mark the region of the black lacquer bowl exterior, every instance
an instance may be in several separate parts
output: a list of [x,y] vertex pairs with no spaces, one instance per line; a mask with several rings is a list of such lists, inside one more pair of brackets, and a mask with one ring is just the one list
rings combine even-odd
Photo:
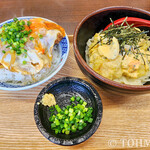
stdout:
[[[131,17],[143,18],[144,19],[150,20],[150,12],[141,9],[130,7],[108,7],[96,11],[86,16],[77,26],[74,33],[74,38],[73,42],[74,46],[74,52],[76,60],[82,72],[89,78],[101,87],[120,93],[120,92],[125,93],[134,93],[145,92],[149,90],[150,90],[150,85],[148,84],[143,86],[127,85],[116,82],[108,79],[102,76],[97,73],[91,68],[88,65],[85,60],[85,51],[86,43],[89,39],[93,37],[95,33],[99,32],[99,31],[104,29],[110,22],[110,17],[113,20],[128,16]],[[148,28],[144,29],[147,30],[147,29]]]
[[[81,79],[72,77],[65,77],[53,81],[50,83],[44,88],[42,90],[39,94],[36,101],[34,108],[34,115],[35,121],[37,126],[40,131],[47,139],[56,144],[63,145],[75,145],[85,141],[86,140],[94,134],[98,128],[100,124],[102,116],[102,111],[103,111],[101,99],[98,93],[94,88],[94,87],[87,82]],[[61,108],[64,106],[70,105],[70,99],[73,95],[78,96],[80,96],[83,100],[87,102],[87,105],[93,107],[94,111],[93,112],[93,120],[92,124],[88,124],[84,129],[79,132],[73,133],[69,135],[62,134],[58,134],[56,135],[53,130],[51,130],[49,119],[50,115],[50,112],[48,107],[37,103],[41,101],[42,97],[45,93],[51,93],[55,96],[56,100],[56,102]]]

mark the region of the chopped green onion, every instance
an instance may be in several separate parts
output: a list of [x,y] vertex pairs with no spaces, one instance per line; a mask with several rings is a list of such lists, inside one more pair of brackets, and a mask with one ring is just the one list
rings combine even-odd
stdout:
[[66,109],[64,113],[65,113],[66,115],[70,112]]
[[73,102],[75,101],[75,96],[73,96],[69,99]]
[[85,106],[88,104],[84,101],[82,105]]
[[73,113],[73,109],[71,108],[69,108],[69,112],[72,113]]
[[57,105],[55,105],[55,107],[58,113],[61,112],[61,108]]
[[67,136],[70,132],[71,131],[65,131],[65,133]]
[[81,130],[83,129],[83,126],[79,126],[78,129]]
[[24,57],[27,58],[27,54],[25,54]]
[[11,46],[9,45],[7,46],[5,47],[8,48]]
[[30,34],[32,31],[32,29],[30,29],[29,32]]
[[20,47],[24,47],[25,45],[21,43],[20,42]]
[[49,117],[49,121],[52,122],[54,121],[56,116],[55,115],[51,115],[51,117]]
[[49,108],[50,112],[56,111],[55,110],[53,106],[52,106]]
[[60,124],[59,120],[55,119],[55,122],[56,126],[60,125]]
[[21,25],[25,25],[25,21],[21,20],[19,24]]
[[23,39],[26,43],[27,42],[27,38],[23,37]]
[[[24,49],[25,45],[26,41],[27,43],[27,38],[32,31],[31,28],[29,31],[25,30],[25,21],[23,20],[19,20],[16,18],[13,19],[14,22],[6,23],[4,24],[0,30],[0,40],[2,41],[2,45],[10,44],[5,48],[9,48],[13,50],[19,55],[23,52],[25,52],[21,49]],[[28,25],[32,23],[29,20],[27,23]],[[26,50],[25,51],[26,53]]]
[[53,128],[57,126],[55,125],[57,124],[53,123],[51,124],[51,128]]
[[24,60],[22,63],[25,65],[26,63],[27,65],[27,61]]
[[9,51],[12,53],[14,53],[14,50],[12,49]]
[[81,104],[83,104],[83,100],[82,99],[78,102]]
[[1,52],[5,54],[7,52],[5,50],[1,50],[3,51]]
[[42,39],[43,37],[43,35],[39,34],[39,38]]
[[73,125],[71,129],[72,132],[76,132],[77,129],[75,125]]
[[88,124],[84,122],[83,125],[83,127],[86,127],[87,125]]
[[76,97],[76,101],[80,101],[81,98],[78,96]]
[[89,118],[88,122],[91,123],[92,123],[93,119],[91,118]]
[[24,48],[24,52],[27,52],[26,48],[25,50]]
[[27,25],[30,26],[31,24],[31,22],[29,21],[27,21]]
[[74,106],[76,105],[73,101],[71,105]]
[[[93,121],[92,115],[93,109],[92,107],[86,107],[87,103],[87,102],[84,101],[79,97],[72,96],[70,99],[72,103],[71,105],[67,105],[67,106],[62,108],[62,109],[57,105],[56,104],[54,108],[52,105],[49,109],[51,113],[51,117],[50,115],[49,120],[51,123],[51,127],[53,131],[54,129],[55,134],[61,133],[66,134],[70,134],[72,131],[73,133],[77,131],[77,130],[81,130],[88,125],[86,124],[88,123],[92,123]],[[58,113],[56,115],[52,114],[52,112],[54,113],[53,107],[54,109],[55,108]],[[76,100],[78,102],[79,100],[79,103],[77,105],[74,101]],[[73,104],[75,105],[72,105]]]
[[31,41],[35,39],[32,37],[29,38]]
[[6,41],[4,41],[3,40],[2,45],[5,45],[6,43]]
[[15,23],[16,22],[19,20],[16,18],[13,19]]
[[21,53],[24,53],[28,51],[25,49],[21,49]]

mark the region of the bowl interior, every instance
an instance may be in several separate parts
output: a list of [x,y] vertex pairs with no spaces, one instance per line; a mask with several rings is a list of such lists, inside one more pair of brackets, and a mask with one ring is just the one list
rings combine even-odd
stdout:
[[[102,114],[102,105],[101,100],[98,94],[93,87],[86,82],[80,79],[76,78],[62,78],[51,83],[44,88],[40,93],[36,101],[35,108],[35,120],[39,129],[45,137],[49,139],[51,141],[57,144],[65,145],[69,145],[76,144],[80,143],[87,139],[95,132],[99,125],[101,120]],[[80,96],[83,100],[87,102],[87,106],[90,106],[94,108],[93,115],[93,119],[94,119],[93,123],[89,124],[82,130],[75,133],[69,135],[61,134],[55,134],[53,130],[51,130],[49,119],[50,115],[49,107],[45,106],[41,104],[37,105],[37,101],[38,103],[42,98],[42,96],[46,93],[51,93],[55,96],[56,100],[56,103],[62,108],[65,106],[70,105],[70,98],[73,96]],[[68,139],[71,144],[67,143]],[[48,136],[44,135],[48,134]]]
[[[110,17],[112,20],[116,20],[120,18],[127,17],[125,16],[132,17],[142,18],[145,19],[150,20],[150,13],[148,14],[143,10],[134,9],[129,7],[109,7],[111,8],[102,9],[95,12],[91,14],[82,20],[82,23],[81,23],[78,31],[76,41],[77,39],[77,46],[80,53],[84,60],[85,60],[85,51],[86,43],[88,40],[88,39],[93,37],[95,33],[96,33],[104,29],[110,22]],[[141,28],[146,30],[149,28],[143,28],[143,27]]]

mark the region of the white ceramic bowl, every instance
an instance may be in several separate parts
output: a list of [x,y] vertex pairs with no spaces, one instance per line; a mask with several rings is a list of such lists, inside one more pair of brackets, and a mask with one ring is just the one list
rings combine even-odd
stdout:
[[[62,68],[66,61],[69,53],[69,42],[67,34],[66,35],[60,42],[59,45],[60,52],[60,56],[59,60],[55,66],[56,67],[53,67],[48,76],[41,80],[37,82],[31,84],[25,85],[15,85],[4,82],[0,82],[0,90],[16,91],[21,90],[29,89],[37,86],[41,84],[42,84],[50,79]],[[40,18],[42,17],[29,16],[26,16],[22,17],[18,17],[17,19],[21,20],[25,19],[28,20],[34,18]],[[3,25],[3,24],[13,22],[13,19],[9,19],[11,20],[8,20],[4,22],[0,23],[0,27],[4,26]],[[48,19],[42,18],[43,19],[47,21],[53,22],[56,23],[53,21]]]

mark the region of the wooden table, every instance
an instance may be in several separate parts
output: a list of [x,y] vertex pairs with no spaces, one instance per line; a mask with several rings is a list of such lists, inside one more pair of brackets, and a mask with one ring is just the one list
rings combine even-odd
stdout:
[[[0,150],[7,150],[20,149],[18,150],[31,149],[37,150],[46,149],[66,149],[70,150],[81,149],[90,150],[95,149],[99,150],[104,149],[127,149],[150,150],[150,93],[139,95],[118,95],[107,92],[97,86],[87,79],[82,73],[76,63],[73,52],[72,40],[72,36],[70,36],[70,52],[66,63],[61,70],[49,81],[35,88],[29,90],[14,92],[4,91],[0,90]],[[42,88],[52,80],[66,76],[78,77],[88,81],[96,88],[102,98],[103,108],[103,118],[100,126],[94,135],[84,143],[70,147],[59,146],[52,143],[42,136],[36,127],[34,120],[33,110],[35,99]],[[150,0],[121,0],[123,1],[117,0],[114,1],[104,0],[38,0],[0,0],[0,22],[18,16],[41,16],[55,21],[65,28],[68,34],[72,35],[77,24],[84,16],[93,11],[101,8],[114,5],[131,6],[138,7],[150,11]]]

